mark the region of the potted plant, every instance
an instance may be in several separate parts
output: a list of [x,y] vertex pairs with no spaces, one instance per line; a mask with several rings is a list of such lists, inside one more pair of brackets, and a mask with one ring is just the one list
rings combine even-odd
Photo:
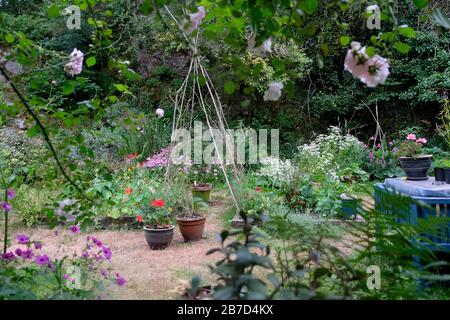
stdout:
[[449,182],[447,183],[450,183],[450,160],[448,159],[440,159],[434,162],[434,171],[435,181],[439,181],[442,182],[446,181],[446,171],[448,171]]
[[204,202],[208,203],[209,201],[212,188],[212,184],[210,183],[198,183],[197,181],[193,181],[195,182],[191,185],[192,194],[194,198],[201,198]]
[[206,219],[206,215],[200,212],[200,207],[207,207],[207,203],[203,201],[203,198],[194,197],[189,199],[189,194],[185,191],[184,199],[184,203],[177,206],[176,210],[176,220],[179,227],[180,231],[185,241],[196,241],[201,240],[203,235]]
[[407,137],[405,141],[401,143],[398,149],[397,156],[400,162],[402,168],[406,174],[408,180],[428,180],[428,173],[431,163],[432,155],[423,155],[423,146],[428,141],[424,138],[417,138],[416,135],[411,133]]
[[137,221],[143,224],[143,228],[145,232],[145,238],[151,250],[161,250],[167,248],[171,242],[173,238],[174,225],[171,222],[171,216],[166,208],[164,199],[156,199],[142,207],[142,214],[137,216]]

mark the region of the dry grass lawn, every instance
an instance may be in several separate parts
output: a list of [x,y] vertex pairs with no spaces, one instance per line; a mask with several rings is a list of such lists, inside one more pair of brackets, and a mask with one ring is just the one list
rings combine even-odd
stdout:
[[[180,292],[189,283],[192,276],[199,275],[205,283],[211,284],[216,279],[209,271],[208,265],[218,260],[218,255],[205,256],[207,251],[219,245],[216,239],[216,234],[222,230],[227,205],[225,201],[217,200],[212,202],[207,217],[203,239],[197,242],[185,243],[178,229],[176,227],[173,240],[169,248],[160,251],[150,250],[145,240],[143,231],[99,231],[88,234],[98,238],[111,248],[113,253],[112,264],[113,269],[118,271],[129,282],[122,288],[114,286],[111,298],[116,299],[179,299]],[[52,257],[61,257],[65,255],[70,255],[78,248],[78,253],[84,245],[87,233],[82,233],[75,235],[70,234],[67,230],[58,231],[41,228],[22,228],[12,227],[11,234],[14,238],[17,233],[25,233],[35,240],[44,242],[43,252]]]

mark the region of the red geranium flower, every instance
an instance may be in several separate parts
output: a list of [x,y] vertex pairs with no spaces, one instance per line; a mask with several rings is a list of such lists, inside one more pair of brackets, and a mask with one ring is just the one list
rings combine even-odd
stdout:
[[165,206],[165,202],[164,199],[155,199],[157,200],[153,200],[151,203],[152,206],[155,207],[163,207]]
[[262,188],[261,187],[257,187],[256,186],[255,191],[260,192],[262,191]]
[[144,221],[143,220],[143,219],[142,215],[138,215],[137,217],[137,221],[140,222]]
[[137,153],[131,153],[133,154],[128,154],[126,158],[128,159],[126,160],[132,160],[138,157],[140,155]]
[[133,191],[134,190],[130,187],[129,187],[125,189],[125,193],[126,195],[130,195]]

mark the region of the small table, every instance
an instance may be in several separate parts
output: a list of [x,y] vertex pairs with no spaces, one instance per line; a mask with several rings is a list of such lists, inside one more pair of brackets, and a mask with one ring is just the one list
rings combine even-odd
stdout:
[[[379,183],[374,186],[375,196],[375,204],[378,211],[390,214],[396,214],[401,217],[397,222],[417,224],[419,219],[425,219],[433,217],[445,217],[450,218],[450,184],[436,182],[434,178],[429,178],[428,180],[418,181],[406,180],[406,178],[387,178],[384,183]],[[439,249],[450,250],[450,223],[446,222],[440,227],[437,233],[423,235],[434,243],[438,245]],[[392,203],[389,203],[392,197],[386,194],[394,192],[409,196],[414,200],[409,206],[408,212],[398,212],[397,208],[393,207]]]
[[385,179],[385,186],[403,194],[415,197],[425,197],[446,198],[450,198],[450,184],[446,184],[445,182],[436,182],[434,177],[430,177],[428,180],[416,181],[410,180],[406,180],[406,178],[389,178]]

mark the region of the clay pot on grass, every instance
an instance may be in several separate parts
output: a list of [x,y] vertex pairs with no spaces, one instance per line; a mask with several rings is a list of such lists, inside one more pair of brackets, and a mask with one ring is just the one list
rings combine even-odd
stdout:
[[177,223],[179,227],[181,233],[185,241],[196,241],[201,240],[203,235],[206,218],[206,216],[198,214],[194,214],[187,216],[177,216]]
[[175,227],[171,225],[166,228],[156,229],[146,226],[144,228],[145,233],[145,237],[150,249],[155,250],[163,250],[169,246],[173,238],[173,232]]

